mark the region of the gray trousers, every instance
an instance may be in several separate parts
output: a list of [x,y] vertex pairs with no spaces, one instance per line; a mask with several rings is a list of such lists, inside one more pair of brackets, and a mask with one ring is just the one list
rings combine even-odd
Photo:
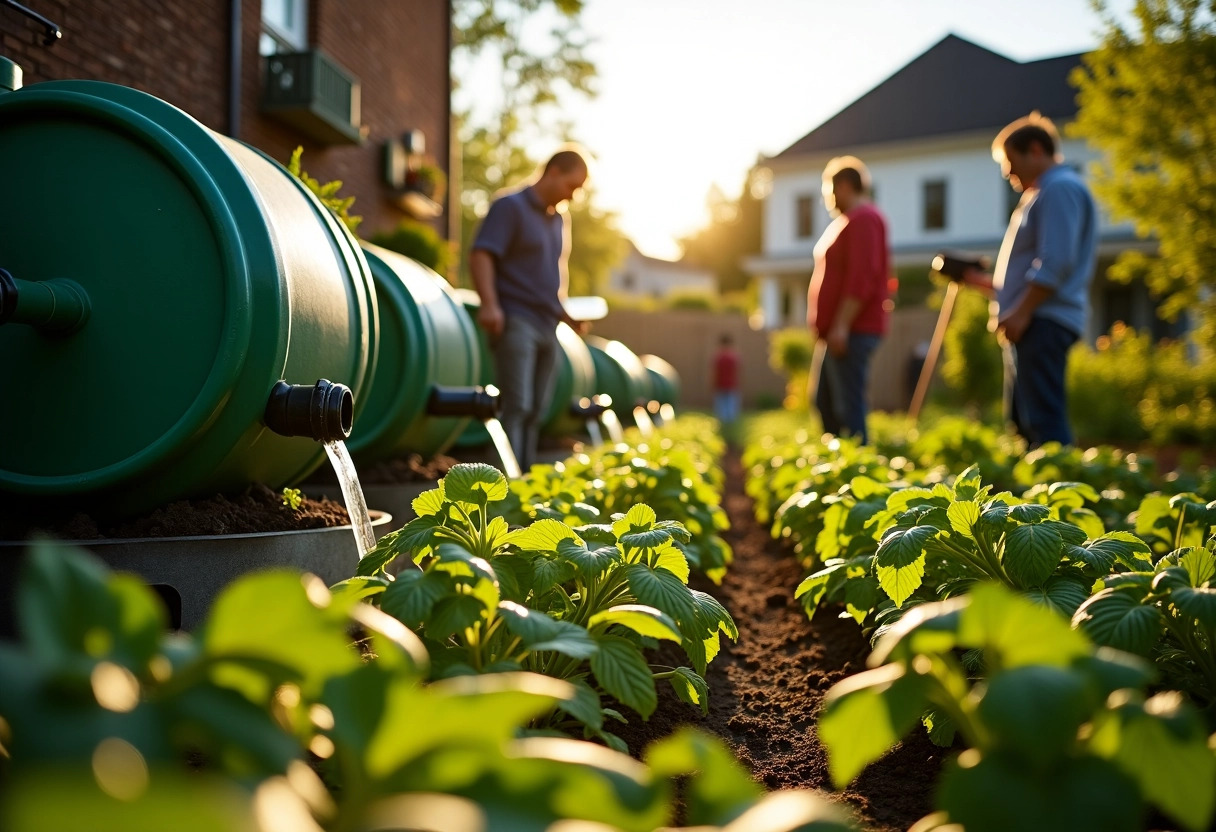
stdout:
[[536,460],[539,432],[551,403],[559,345],[555,327],[546,328],[521,315],[507,315],[502,333],[492,346],[496,370],[496,383],[500,391],[501,422],[522,469],[525,473]]

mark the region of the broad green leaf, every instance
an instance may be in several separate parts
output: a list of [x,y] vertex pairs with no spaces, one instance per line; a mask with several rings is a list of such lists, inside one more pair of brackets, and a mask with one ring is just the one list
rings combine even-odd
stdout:
[[437,488],[425,491],[414,499],[411,504],[415,514],[419,517],[439,514],[442,510],[445,499],[443,480],[441,480]]
[[855,499],[859,501],[864,501],[876,496],[885,498],[891,491],[890,487],[866,476],[856,476],[850,482],[850,489]]
[[733,640],[738,640],[739,633],[736,625],[726,608],[714,597],[698,590],[691,590],[690,595],[695,606],[695,618],[709,631],[720,631]]
[[670,617],[653,607],[632,604],[615,606],[592,616],[588,623],[588,630],[600,624],[623,626],[641,635],[653,638],[671,640],[679,643],[683,640],[676,624]]
[[1189,829],[1197,832],[1208,828],[1216,808],[1216,756],[1208,746],[1207,731],[1193,712],[1185,712],[1181,696],[1173,691],[1156,695],[1142,706],[1128,706],[1119,711],[1123,721],[1119,749],[1113,761],[1135,779],[1147,799]]
[[1052,576],[1041,586],[1029,589],[1024,593],[1029,599],[1056,612],[1067,619],[1071,619],[1078,607],[1089,598],[1089,589],[1085,584],[1071,578],[1060,576]]
[[1080,545],[1085,543],[1088,537],[1085,531],[1073,523],[1054,520],[1045,520],[1041,525],[1055,530],[1060,536],[1065,545]]
[[1051,513],[1050,508],[1040,504],[1021,504],[1010,507],[1008,511],[1008,517],[1022,524],[1038,524],[1048,519]]
[[442,570],[457,576],[467,576],[476,577],[493,583],[497,583],[497,577],[493,569],[486,560],[471,553],[462,544],[451,542],[439,543],[434,552],[436,560],[434,568]]
[[[442,524],[442,518],[438,515],[433,514],[416,517],[395,533],[386,536],[383,540],[392,539],[389,545],[394,554],[404,554],[410,556],[416,563],[429,552],[439,539],[436,533]],[[379,543],[373,551],[381,549]],[[375,566],[373,561],[368,568]]]
[[1053,666],[1066,666],[1076,659],[1091,652],[1091,645],[1082,634],[1070,628],[1067,620],[997,584],[984,583],[977,586],[971,594],[971,602],[960,613],[958,633],[960,646],[982,648],[989,663],[995,669],[1008,669],[1030,664],[1043,664]]
[[410,570],[401,573],[385,590],[380,599],[380,606],[383,611],[397,619],[408,627],[415,628],[430,616],[435,603],[453,591],[452,579],[444,573]]
[[1024,589],[1042,584],[1051,576],[1062,557],[1063,542],[1058,531],[1045,524],[1033,525],[1020,525],[1006,532],[1004,554],[1002,564],[1007,574],[1019,587]]
[[534,579],[533,588],[538,595],[543,595],[553,588],[573,578],[576,572],[576,567],[569,561],[550,558],[544,555],[539,555],[531,561],[534,569]]
[[655,549],[672,540],[670,532],[661,529],[653,528],[640,531],[620,534],[618,538],[620,546],[627,551],[633,549]]
[[657,695],[652,674],[645,660],[636,646],[626,639],[617,636],[603,635],[595,638],[599,649],[591,656],[591,669],[601,687],[619,701],[636,711],[646,720],[657,706]]
[[1090,598],[1077,610],[1072,620],[1073,625],[1098,644],[1112,647],[1140,655],[1147,656],[1160,637],[1163,627],[1163,623],[1160,612],[1154,606],[1142,604],[1135,595],[1112,588],[1105,588]]
[[1161,494],[1154,494],[1144,498],[1135,514],[1135,534],[1141,537],[1151,537],[1156,536],[1155,529],[1162,520],[1168,527],[1171,513],[1169,497]]
[[1038,832],[1075,832],[1080,829],[1107,832],[1139,832],[1142,806],[1136,784],[1111,763],[1091,757],[1080,757],[1065,761],[1052,772],[1039,774],[1027,766],[1023,758],[1013,753],[996,751],[967,759],[967,766],[956,763],[949,765],[941,782],[937,805],[948,811],[951,821],[969,830],[1034,830]]
[[383,593],[392,582],[380,576],[356,576],[333,585],[330,589],[335,604],[349,605]]
[[1094,487],[1087,483],[1079,482],[1057,482],[1050,485],[1048,493],[1053,504],[1063,504],[1075,507],[1081,507],[1087,502],[1095,503],[1100,501],[1100,495]]
[[654,511],[649,506],[640,503],[633,506],[621,517],[614,522],[612,526],[614,534],[619,538],[623,535],[631,532],[644,531],[653,527],[657,519]]
[[980,507],[978,503],[969,501],[963,502],[952,502],[947,509],[947,515],[950,521],[951,528],[956,532],[969,538],[973,537],[972,526],[978,521],[980,514]]
[[560,541],[567,540],[579,542],[577,535],[570,527],[560,521],[548,519],[543,519],[534,522],[528,526],[511,532],[503,542],[512,544],[524,551],[557,552]]
[[586,581],[593,581],[615,564],[622,561],[622,556],[615,545],[601,546],[593,549],[574,539],[561,540],[557,545],[557,554],[575,565]]
[[449,470],[443,480],[444,493],[447,499],[459,502],[480,505],[485,501],[492,502],[505,500],[509,493],[508,483],[503,473],[493,466],[483,463],[462,463],[454,466]]
[[656,569],[665,569],[678,577],[682,583],[687,584],[690,578],[690,568],[687,557],[682,550],[673,545],[669,545],[658,552],[654,565]]
[[678,698],[682,701],[699,707],[704,715],[708,713],[708,704],[709,690],[708,685],[704,679],[689,667],[677,667],[668,679]]
[[356,576],[372,576],[383,571],[387,565],[395,559],[401,551],[396,545],[400,532],[400,530],[382,536],[373,548],[364,554],[356,566]]
[[921,720],[932,743],[940,748],[949,748],[953,745],[957,732],[956,725],[949,715],[942,709],[930,708],[923,716]]
[[846,611],[859,625],[864,623],[866,616],[873,610],[879,599],[879,582],[873,575],[862,575],[850,578],[845,582],[844,596]]
[[916,605],[910,609],[889,627],[882,629],[867,663],[870,667],[877,667],[888,662],[899,661],[910,662],[916,655],[930,655],[948,652],[958,645],[958,633],[962,612],[971,602],[971,596],[961,596],[939,602]]
[[982,724],[991,732],[992,747],[1012,749],[1041,769],[1060,759],[1076,741],[1078,729],[1088,719],[1092,708],[1084,676],[1072,669],[1037,665],[1010,668],[991,677],[977,711]]
[[845,571],[843,561],[827,567],[805,577],[795,590],[795,599],[802,599],[803,606],[809,613],[813,613],[833,582],[840,583],[845,579]]
[[[654,775],[665,780],[686,779],[685,797],[687,812],[686,823],[692,826],[716,828],[735,818],[761,796],[763,792],[722,740],[704,731],[689,727],[682,727],[672,734],[651,744],[645,751],[645,760]],[[765,830],[774,828],[772,819],[739,829]]]
[[912,487],[892,492],[887,501],[888,510],[904,511],[916,501],[927,501],[933,498],[933,492],[929,489],[921,487]]
[[669,532],[674,540],[684,543],[690,543],[692,535],[681,522],[667,520],[656,522],[655,527]]
[[616,542],[616,536],[610,524],[587,524],[579,526],[573,528],[573,532],[580,538],[588,543],[594,543],[614,545]]
[[644,604],[655,607],[679,621],[689,618],[693,615],[695,606],[689,590],[676,575],[664,569],[660,570],[653,569],[643,563],[635,563],[626,567],[626,574],[630,590],[637,599]]
[[903,664],[893,664],[849,677],[833,686],[825,696],[825,706],[818,725],[818,734],[828,753],[829,770],[834,786],[843,789],[869,764],[884,754],[907,734],[917,722],[928,704],[925,679],[915,675],[906,675]]
[[1187,571],[1191,587],[1200,587],[1209,582],[1216,576],[1216,553],[1205,547],[1195,547],[1190,549],[1178,559],[1178,564]]
[[482,620],[485,607],[481,599],[470,595],[451,595],[436,602],[428,618],[422,627],[428,637],[436,641],[442,641],[472,626]]
[[599,694],[589,685],[582,678],[571,680],[576,692],[574,697],[559,701],[558,708],[580,722],[593,730],[601,730],[604,723]]
[[552,651],[578,659],[587,659],[597,651],[596,643],[587,630],[571,622],[555,619],[542,612],[530,609],[514,602],[505,601],[500,603],[498,611],[511,633],[519,637],[525,646],[532,651]]
[[484,536],[486,551],[495,552],[507,543],[507,539],[509,535],[509,527],[507,521],[501,517],[493,517],[486,525]]
[[922,583],[925,565],[925,544],[939,533],[937,529],[930,526],[916,526],[909,528],[895,528],[885,535],[877,550],[875,564],[879,584],[899,608]]
[[1168,591],[1170,603],[1186,618],[1199,621],[1202,626],[1209,629],[1216,629],[1216,589],[1205,587],[1191,587],[1190,576],[1184,567],[1171,567],[1157,575],[1153,582],[1154,591]]

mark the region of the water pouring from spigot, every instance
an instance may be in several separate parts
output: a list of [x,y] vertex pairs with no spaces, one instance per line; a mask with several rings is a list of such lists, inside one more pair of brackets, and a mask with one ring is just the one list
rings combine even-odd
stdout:
[[644,438],[648,438],[653,434],[655,426],[644,404],[640,403],[633,408],[633,414],[636,425]]
[[573,417],[583,420],[593,447],[603,443],[599,419],[608,408],[611,401],[610,397],[597,395],[589,398],[583,397],[571,403],[570,408],[570,413]]
[[471,417],[482,421],[501,459],[504,474],[509,478],[520,478],[522,472],[512,446],[498,418],[499,410],[499,391],[492,385],[484,387],[448,387],[434,385],[428,398],[427,411],[429,415],[456,417]]
[[602,394],[598,397],[604,403],[605,407],[600,416],[600,420],[604,426],[609,436],[610,440],[614,443],[622,442],[624,438],[623,427],[615,412],[611,409],[612,401],[611,397],[606,394]]
[[360,559],[375,547],[376,541],[366,503],[353,462],[344,441],[349,437],[353,424],[353,394],[346,385],[321,379],[314,385],[293,385],[281,380],[272,389],[263,417],[267,427],[283,436],[308,438],[321,442],[336,473],[351,521]]

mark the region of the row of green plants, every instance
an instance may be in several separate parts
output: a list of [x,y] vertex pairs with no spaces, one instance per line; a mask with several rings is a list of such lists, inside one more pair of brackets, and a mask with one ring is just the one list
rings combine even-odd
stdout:
[[346,590],[332,592],[313,576],[278,570],[244,576],[224,590],[196,636],[166,632],[167,618],[156,594],[133,576],[112,573],[89,553],[44,542],[35,545],[17,595],[21,643],[0,643],[0,826],[13,832],[82,828],[110,832],[249,830],[253,832],[337,832],[400,829],[458,832],[481,830],[653,830],[673,823],[677,803],[691,828],[732,830],[848,830],[837,809],[805,790],[763,794],[720,741],[687,729],[650,746],[641,761],[600,745],[531,727],[562,706],[577,710],[584,690],[570,681],[521,670],[434,679],[427,644],[396,619]]
[[[98,829],[484,829],[556,829],[577,819],[604,829],[654,829],[674,822],[677,804],[684,822],[701,829],[848,829],[836,811],[805,791],[764,795],[721,742],[688,730],[653,745],[638,763],[606,726],[633,713],[647,719],[657,705],[656,683],[668,683],[685,702],[705,709],[709,691],[702,677],[723,636],[737,638],[733,620],[713,597],[690,588],[692,525],[715,539],[721,471],[710,456],[722,447],[692,448],[687,439],[713,425],[674,423],[645,443],[597,450],[511,484],[489,465],[459,465],[413,503],[417,517],[364,556],[354,577],[327,589],[316,578],[283,571],[247,576],[226,590],[197,636],[165,633],[165,614],[151,591],[132,576],[111,574],[91,555],[38,544],[19,597],[22,645],[0,645],[0,776],[4,829],[67,828],[87,816]],[[648,660],[663,641],[679,643],[689,664],[669,668]],[[678,519],[662,519],[640,499],[653,499]],[[403,558],[414,564],[391,574],[389,565]],[[667,493],[675,482],[689,495],[682,500]]]
[[[876,642],[870,670],[833,688],[819,728],[837,785],[843,786],[921,721],[935,743],[966,746],[944,774],[935,799],[941,812],[918,825],[918,831],[960,824],[967,829],[1140,829],[1150,806],[1188,829],[1206,830],[1216,804],[1216,756],[1216,623],[1216,506],[1207,477],[1207,491],[1172,493],[1186,484],[1176,479],[1161,481],[1112,450],[1047,448],[1019,459],[1009,440],[956,422],[907,438],[880,435],[875,448],[795,434],[786,442],[755,438],[746,453],[758,517],[771,523],[774,536],[787,538],[809,573],[795,592],[810,616],[834,601]],[[981,462],[952,475],[960,456]]]

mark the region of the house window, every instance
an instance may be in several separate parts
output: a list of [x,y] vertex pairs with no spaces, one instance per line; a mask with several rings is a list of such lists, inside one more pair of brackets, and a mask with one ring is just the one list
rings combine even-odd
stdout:
[[946,228],[946,214],[947,184],[945,180],[926,181],[923,186],[923,229],[928,230],[940,230]]
[[796,236],[799,240],[811,237],[813,233],[813,196],[802,195],[797,197],[796,202]]
[[307,0],[262,0],[262,32],[259,44],[260,54],[266,55],[280,53],[303,51],[307,46]]

